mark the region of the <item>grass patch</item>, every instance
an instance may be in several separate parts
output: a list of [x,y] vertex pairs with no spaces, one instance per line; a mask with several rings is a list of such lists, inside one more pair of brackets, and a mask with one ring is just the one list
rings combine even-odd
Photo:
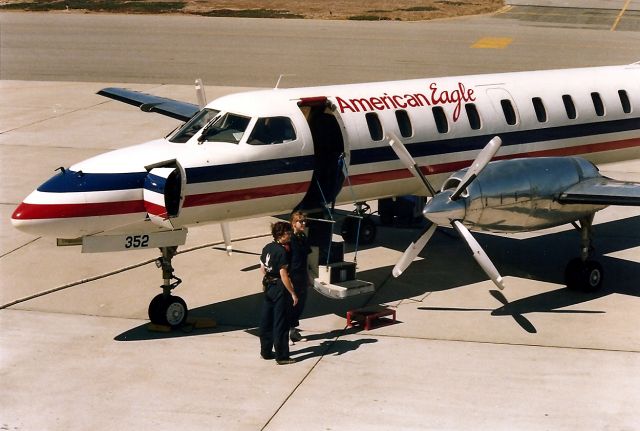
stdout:
[[398,9],[399,11],[412,12],[428,12],[440,10],[438,8],[430,6],[417,6],[415,7],[411,7],[402,9]]
[[351,16],[346,19],[360,21],[376,21],[387,20],[391,20],[391,18],[387,17],[380,16],[374,15],[354,15],[356,16]]
[[299,19],[305,18],[303,15],[295,14],[285,10],[259,9],[240,9],[236,10],[228,9],[215,9],[210,11],[196,12],[193,14],[212,17],[231,17],[254,18],[276,18]]
[[152,2],[144,0],[48,0],[42,1],[26,3],[17,3],[0,6],[0,10],[48,11],[53,11],[71,9],[78,9],[96,12],[142,13],[164,13],[180,11],[187,4],[183,1],[167,2]]

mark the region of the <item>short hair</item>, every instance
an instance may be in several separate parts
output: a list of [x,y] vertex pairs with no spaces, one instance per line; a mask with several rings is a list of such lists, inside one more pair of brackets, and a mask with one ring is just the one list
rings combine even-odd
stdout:
[[271,232],[273,237],[276,241],[287,233],[291,233],[292,229],[290,223],[285,222],[281,221],[280,221],[273,223],[271,226]]

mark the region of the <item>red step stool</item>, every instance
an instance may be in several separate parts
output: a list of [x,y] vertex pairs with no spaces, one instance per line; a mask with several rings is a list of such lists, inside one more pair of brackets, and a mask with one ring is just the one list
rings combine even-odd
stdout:
[[352,310],[348,311],[346,316],[347,320],[347,327],[353,326],[354,321],[360,323],[364,322],[364,330],[370,330],[374,322],[384,316],[392,316],[392,322],[396,324],[396,310],[380,306],[375,306],[373,307],[367,307],[360,309]]

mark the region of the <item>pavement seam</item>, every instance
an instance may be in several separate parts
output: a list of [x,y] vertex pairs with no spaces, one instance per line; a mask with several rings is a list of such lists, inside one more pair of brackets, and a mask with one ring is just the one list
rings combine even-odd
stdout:
[[626,353],[640,353],[640,350],[634,350],[612,349],[590,347],[570,346],[547,345],[541,344],[519,343],[498,342],[492,341],[483,341],[459,339],[453,339],[430,338],[403,335],[381,334],[374,334],[373,336],[381,338],[395,338],[415,340],[461,343],[480,344],[503,346],[513,346],[539,348],[548,348],[562,350],[579,350],[599,352]]
[[301,379],[278,407],[275,411],[260,430],[260,431],[264,431],[278,414],[285,405],[297,391],[299,387],[303,384],[315,369],[325,356],[330,349],[337,341],[341,337],[345,334],[346,327],[342,334],[335,337],[331,343],[325,346],[320,356],[313,365]]
[[[73,282],[60,286],[42,291],[22,298],[17,299],[8,303],[0,305],[0,310],[10,307],[14,305],[44,296],[79,285],[87,283],[111,276],[155,262],[159,258],[153,258],[106,273],[101,274]],[[181,254],[219,245],[224,244],[224,241],[219,241],[193,247],[179,251],[177,254]],[[258,234],[234,239],[233,241],[239,242],[247,240],[270,236],[270,234]],[[35,241],[35,240],[22,246],[23,247]]]

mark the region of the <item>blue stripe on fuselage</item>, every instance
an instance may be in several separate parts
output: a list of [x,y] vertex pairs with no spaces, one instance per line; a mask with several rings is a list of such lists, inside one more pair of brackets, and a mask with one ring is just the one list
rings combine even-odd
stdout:
[[[554,127],[520,131],[498,133],[494,134],[414,143],[407,144],[407,149],[414,158],[482,149],[496,134],[502,138],[502,147],[525,144],[605,134],[635,130],[640,130],[640,118],[635,117],[628,119]],[[380,147],[360,149],[351,151],[350,165],[356,165],[381,162],[398,159],[389,145]]]
[[[314,169],[314,155],[305,156],[198,167],[186,169],[187,183],[192,184],[307,171]],[[39,187],[38,191],[55,193],[108,191],[134,189],[143,187],[147,172],[124,173],[84,173],[68,170],[57,174]],[[536,129],[531,130],[497,133],[503,140],[503,146],[517,145],[635,130],[640,129],[640,118],[635,117],[629,119]],[[414,158],[464,151],[480,150],[495,134],[415,143],[406,146]],[[351,150],[350,166],[396,160],[396,156],[388,145],[377,147]]]
[[142,187],[147,174],[146,172],[124,173],[84,173],[81,171],[73,171],[68,169],[58,173],[36,189],[41,192],[57,193],[80,192],[109,191],[133,189]]
[[307,156],[293,157],[278,159],[263,160],[192,168],[186,169],[188,184],[238,179],[256,176],[265,176],[298,172],[314,170],[314,155],[308,155]]

